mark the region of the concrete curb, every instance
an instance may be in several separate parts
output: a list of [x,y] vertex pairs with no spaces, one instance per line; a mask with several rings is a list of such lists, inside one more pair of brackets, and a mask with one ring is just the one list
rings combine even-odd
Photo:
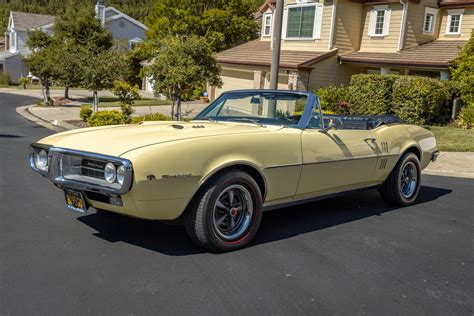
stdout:
[[20,115],[32,122],[42,126],[55,132],[61,132],[76,128],[74,126],[66,123],[62,121],[58,121],[57,125],[53,123],[42,118],[32,113],[32,112],[28,110],[35,105],[26,105],[28,106],[24,106],[18,107],[16,108],[16,112]]
[[472,173],[465,173],[457,172],[445,171],[441,170],[437,171],[430,170],[428,171],[423,171],[422,174],[425,175],[443,176],[448,177],[465,178],[470,179],[474,179],[474,174]]

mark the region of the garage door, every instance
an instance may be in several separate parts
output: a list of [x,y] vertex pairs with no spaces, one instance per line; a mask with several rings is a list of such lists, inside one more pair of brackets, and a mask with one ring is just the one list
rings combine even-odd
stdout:
[[234,70],[223,69],[221,73],[221,78],[223,82],[222,88],[216,89],[216,96],[219,96],[223,92],[232,90],[245,89],[253,89],[253,84],[254,74],[251,72],[238,71]]

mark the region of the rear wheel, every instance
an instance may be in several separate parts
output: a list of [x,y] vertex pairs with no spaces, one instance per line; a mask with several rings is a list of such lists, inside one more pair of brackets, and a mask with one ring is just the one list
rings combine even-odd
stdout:
[[419,193],[421,178],[421,166],[418,157],[414,154],[409,152],[404,155],[397,164],[394,169],[386,180],[382,185],[379,190],[383,199],[388,203],[393,205],[404,206],[410,205],[414,203]]
[[257,184],[251,176],[239,169],[225,172],[213,179],[202,188],[193,200],[184,215],[184,222],[188,234],[196,244],[215,251],[229,251],[241,248],[248,244],[255,234],[260,224],[262,213],[262,196]]

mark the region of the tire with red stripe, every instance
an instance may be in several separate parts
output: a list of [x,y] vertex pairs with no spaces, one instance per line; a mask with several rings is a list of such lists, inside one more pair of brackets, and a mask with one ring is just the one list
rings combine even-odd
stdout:
[[262,194],[255,180],[247,173],[238,169],[231,169],[223,172],[214,177],[201,188],[188,207],[184,215],[184,223],[189,237],[198,245],[214,251],[221,252],[236,250],[246,246],[251,241],[258,229],[262,218]]

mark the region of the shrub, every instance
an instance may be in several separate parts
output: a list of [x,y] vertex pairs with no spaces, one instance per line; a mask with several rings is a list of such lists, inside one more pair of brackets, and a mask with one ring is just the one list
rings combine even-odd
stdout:
[[449,118],[449,105],[450,97],[449,92],[445,85],[439,80],[430,78],[411,76],[401,76],[394,82],[393,89],[393,94],[392,107],[391,111],[407,123],[420,125],[438,123],[445,123]]
[[10,83],[10,79],[8,73],[0,73],[0,86],[8,86]]
[[167,116],[160,113],[155,113],[153,114],[149,114],[132,118],[132,124],[136,124],[145,121],[170,121],[171,119],[171,118]]
[[462,100],[464,104],[469,104],[474,103],[474,36],[474,30],[471,34],[470,40],[465,44],[463,48],[459,53],[456,59],[451,63],[450,68],[451,72],[452,80],[458,83],[461,94]]
[[321,105],[322,111],[329,112],[339,114],[347,114],[350,110],[349,95],[349,91],[348,87],[340,86],[341,87],[334,86],[330,86],[325,88],[321,88],[315,93],[318,95]]
[[473,127],[474,123],[474,104],[471,104],[471,105],[463,107],[460,113],[459,114],[457,121],[458,126],[464,129],[470,129]]
[[86,122],[87,122],[90,117],[92,116],[93,112],[92,107],[89,105],[85,104],[80,107],[80,113],[79,115],[82,120]]
[[349,87],[349,102],[351,105],[351,113],[361,115],[370,115],[393,114],[391,107],[392,101],[392,91],[394,83],[401,76],[395,75],[363,74],[353,75]]
[[89,117],[90,118],[86,121],[88,122],[90,126],[97,126],[114,125],[118,125],[123,123],[123,116],[121,112],[116,110],[112,110],[110,111],[100,111],[93,115]]
[[22,85],[23,89],[26,89],[27,88],[27,84],[30,82],[30,79],[26,77],[21,77],[18,81],[19,84]]
[[119,98],[121,108],[125,124],[131,122],[131,115],[134,111],[132,107],[135,101],[140,99],[140,96],[138,92],[139,88],[138,85],[132,85],[124,81],[116,80],[112,90],[115,96]]

